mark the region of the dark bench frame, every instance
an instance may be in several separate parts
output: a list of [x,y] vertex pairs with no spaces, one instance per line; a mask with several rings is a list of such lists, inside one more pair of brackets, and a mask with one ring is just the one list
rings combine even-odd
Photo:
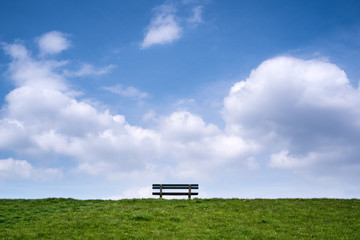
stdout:
[[[197,184],[153,184],[151,188],[156,190],[159,189],[159,191],[156,191],[151,194],[154,195],[159,195],[161,199],[162,197],[162,196],[166,195],[183,196],[188,196],[188,199],[191,199],[191,196],[194,195],[198,195],[198,192],[192,192],[193,189],[199,189],[199,185]],[[174,190],[176,189],[188,189],[188,191],[186,192],[174,192],[162,191],[165,190]]]

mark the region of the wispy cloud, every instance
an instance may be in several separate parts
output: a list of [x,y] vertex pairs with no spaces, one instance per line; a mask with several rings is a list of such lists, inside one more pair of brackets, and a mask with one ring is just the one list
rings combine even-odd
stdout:
[[203,6],[197,6],[192,9],[192,16],[190,16],[187,20],[189,23],[195,25],[195,26],[201,23],[203,23],[202,12],[203,14]]
[[138,89],[131,86],[125,87],[124,87],[118,83],[117,85],[109,87],[103,87],[104,90],[111,92],[120,96],[133,99],[142,100],[148,97],[149,95],[145,92],[143,92]]
[[157,44],[168,44],[173,42],[181,37],[182,29],[176,19],[176,15],[175,14],[176,10],[174,6],[168,5],[163,5],[155,8],[155,15],[152,19],[150,24],[147,29],[144,40],[141,45],[141,48],[144,49]]
[[76,71],[64,70],[63,74],[68,77],[78,77],[92,75],[102,75],[107,74],[112,71],[111,70],[115,68],[116,66],[112,64],[101,68],[97,68],[90,64],[82,64],[82,66],[77,70]]
[[[195,27],[203,22],[203,5],[196,5],[195,6],[196,2],[183,2],[176,4],[164,4],[157,7],[153,10],[155,12],[146,30],[146,33],[143,40],[141,44],[141,49],[145,49],[150,47],[154,45],[159,45],[170,44],[181,38],[188,27]],[[184,8],[185,5],[192,5],[191,12]],[[182,10],[179,12],[186,12],[186,14],[177,14],[178,10]]]

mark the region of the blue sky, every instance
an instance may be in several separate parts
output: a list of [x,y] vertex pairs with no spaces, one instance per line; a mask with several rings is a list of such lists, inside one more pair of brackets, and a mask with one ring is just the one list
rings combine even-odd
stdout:
[[200,183],[200,197],[240,197],[244,198],[321,197],[359,198],[360,146],[360,3],[356,1],[225,1],[203,0],[153,1],[23,1],[13,0],[0,3],[0,198],[31,198],[58,197],[116,199],[120,198],[151,197],[151,183]]

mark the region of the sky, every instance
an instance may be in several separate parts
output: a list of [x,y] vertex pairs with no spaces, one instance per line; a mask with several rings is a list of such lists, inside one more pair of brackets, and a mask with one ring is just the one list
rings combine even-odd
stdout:
[[152,183],[199,183],[199,198],[360,198],[360,1],[314,0],[277,0],[273,1],[253,0],[228,1],[210,0],[141,0],[107,1],[83,0],[71,1],[49,0],[0,0],[0,198],[38,198],[57,197],[87,199],[150,198]]

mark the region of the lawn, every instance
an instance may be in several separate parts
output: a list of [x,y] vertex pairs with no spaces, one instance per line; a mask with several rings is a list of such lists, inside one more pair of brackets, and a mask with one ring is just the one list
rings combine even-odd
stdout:
[[29,200],[15,199],[17,200],[0,199],[0,239],[328,239],[360,239],[360,199],[274,199],[204,199],[182,200],[147,199],[135,199],[114,201],[108,200],[84,200],[49,198],[50,199]]

